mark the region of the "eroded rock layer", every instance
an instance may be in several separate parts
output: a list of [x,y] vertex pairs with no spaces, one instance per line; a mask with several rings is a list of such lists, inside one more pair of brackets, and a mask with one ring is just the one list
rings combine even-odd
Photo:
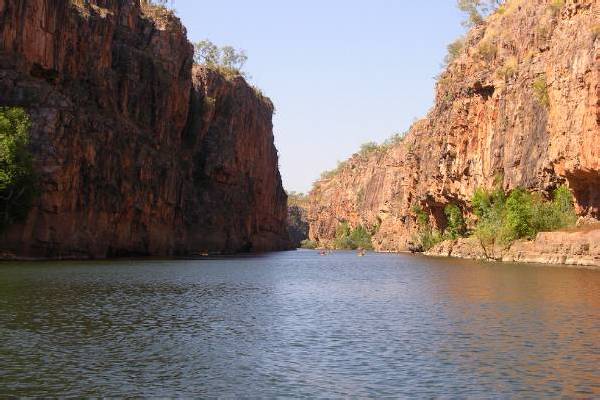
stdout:
[[202,253],[274,250],[288,247],[286,224],[286,200],[277,165],[277,153],[273,143],[271,102],[259,94],[240,77],[229,79],[209,70],[192,66],[193,50],[178,19],[157,9],[143,9],[137,0],[92,0],[84,2],[65,0],[0,0],[0,105],[23,106],[32,118],[31,145],[39,178],[40,195],[26,222],[10,228],[2,237],[0,252],[19,257],[95,257],[143,255],[193,255]]
[[426,118],[414,124],[402,142],[366,155],[354,155],[335,176],[319,181],[312,190],[309,217],[311,239],[328,245],[333,239],[339,221],[348,221],[351,225],[380,226],[373,245],[379,250],[397,251],[406,249],[417,228],[413,206],[420,206],[431,215],[434,225],[443,229],[447,223],[442,209],[448,204],[455,203],[468,213],[469,201],[477,187],[492,187],[498,179],[507,190],[520,186],[548,196],[558,185],[565,184],[573,191],[579,214],[600,218],[600,2],[596,0],[567,0],[562,8],[557,2],[537,0],[511,0],[502,12],[492,15],[484,25],[475,28],[468,34],[462,51],[439,78],[435,104]]

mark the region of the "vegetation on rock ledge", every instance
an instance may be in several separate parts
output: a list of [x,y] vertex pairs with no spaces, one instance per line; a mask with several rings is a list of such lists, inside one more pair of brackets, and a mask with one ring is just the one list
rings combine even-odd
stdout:
[[478,220],[475,226],[474,233],[486,255],[492,257],[494,247],[498,245],[506,247],[516,240],[521,239],[533,239],[539,232],[554,231],[574,225],[577,219],[573,203],[573,198],[568,188],[562,186],[555,190],[552,201],[545,201],[538,193],[530,193],[521,188],[515,189],[507,196],[501,188],[490,191],[478,188],[472,200],[473,211]]
[[0,232],[10,225],[25,219],[31,207],[36,192],[35,185],[36,180],[33,168],[32,156],[28,149],[30,124],[29,118],[26,112],[20,108],[0,108]]
[[334,244],[335,249],[344,250],[349,250],[362,249],[371,250],[373,249],[372,240],[372,233],[367,230],[364,226],[360,225],[353,229],[350,226],[347,222],[341,222],[336,231],[336,236]]
[[230,46],[219,47],[207,39],[194,44],[194,61],[198,64],[202,64],[217,70],[227,77],[242,76],[247,78],[247,74],[242,70],[248,58],[244,50],[237,50]]

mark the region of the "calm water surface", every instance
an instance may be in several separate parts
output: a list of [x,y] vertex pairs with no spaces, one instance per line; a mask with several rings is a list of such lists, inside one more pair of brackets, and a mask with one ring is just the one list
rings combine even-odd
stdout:
[[404,255],[369,255],[362,258],[345,252],[323,257],[309,250],[253,257],[190,261],[133,261],[0,264],[0,396],[58,396],[277,397],[378,397],[507,398],[572,397],[591,398],[600,396],[600,272],[555,267],[494,265],[465,261],[429,259]]

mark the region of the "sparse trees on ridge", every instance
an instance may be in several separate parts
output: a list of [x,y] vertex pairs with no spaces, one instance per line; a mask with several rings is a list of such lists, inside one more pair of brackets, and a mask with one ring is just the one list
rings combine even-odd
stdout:
[[459,9],[467,14],[468,18],[463,23],[464,26],[471,27],[479,25],[483,23],[485,19],[485,17],[493,12],[505,3],[505,0],[457,0],[457,4]]
[[241,75],[245,77],[246,75],[243,68],[248,58],[244,50],[237,50],[231,46],[227,46],[219,47],[207,39],[194,43],[195,52],[194,57],[195,63],[218,69],[227,74],[225,75]]

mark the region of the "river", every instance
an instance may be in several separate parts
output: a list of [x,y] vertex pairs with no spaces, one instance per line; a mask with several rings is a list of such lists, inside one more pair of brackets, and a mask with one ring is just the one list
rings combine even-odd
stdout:
[[435,259],[407,255],[373,254],[358,258],[354,252],[338,252],[324,257],[310,250],[254,256],[195,260],[133,260],[86,262],[0,263],[0,397],[14,396],[267,397],[477,397],[600,397],[600,271],[533,265],[490,264],[461,260]]

